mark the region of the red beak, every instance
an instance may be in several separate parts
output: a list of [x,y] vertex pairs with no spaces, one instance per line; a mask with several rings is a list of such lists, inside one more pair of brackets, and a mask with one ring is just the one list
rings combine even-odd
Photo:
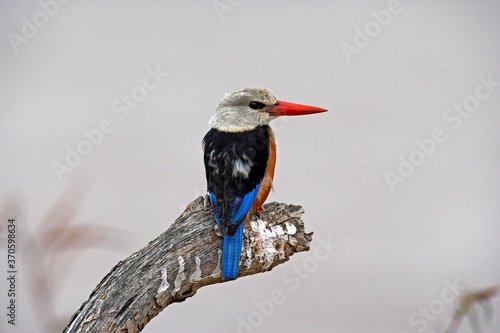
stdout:
[[269,111],[270,114],[274,116],[288,116],[305,115],[325,112],[328,110],[323,108],[312,106],[299,104],[282,101],[278,101]]

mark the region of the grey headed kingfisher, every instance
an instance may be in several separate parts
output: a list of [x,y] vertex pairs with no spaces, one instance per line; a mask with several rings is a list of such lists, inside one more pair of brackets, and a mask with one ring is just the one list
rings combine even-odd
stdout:
[[273,186],[276,158],[276,143],[274,134],[268,123],[280,116],[308,115],[328,111],[323,108],[280,101],[266,89],[256,88],[247,88],[226,95],[217,107],[209,122],[211,128],[203,139],[204,163],[205,167],[208,193],[215,220],[224,238],[222,256],[222,275],[224,279],[235,279],[238,275],[244,227],[245,222],[253,211],[262,212],[264,203]]

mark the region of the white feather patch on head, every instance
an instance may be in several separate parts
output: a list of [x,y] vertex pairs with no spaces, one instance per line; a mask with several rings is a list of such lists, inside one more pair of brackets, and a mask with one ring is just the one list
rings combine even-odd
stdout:
[[[224,97],[216,108],[214,113],[209,122],[210,126],[222,131],[233,132],[240,132],[250,130],[261,125],[266,125],[275,118],[266,111],[277,103],[277,99],[266,89],[260,88],[247,88],[230,94],[226,93]],[[262,110],[255,110],[249,107],[250,102],[259,102],[265,105]]]

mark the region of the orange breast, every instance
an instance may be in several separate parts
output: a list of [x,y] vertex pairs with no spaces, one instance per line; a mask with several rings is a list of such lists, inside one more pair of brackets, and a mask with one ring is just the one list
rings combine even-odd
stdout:
[[271,128],[268,126],[269,142],[269,157],[266,168],[263,180],[251,209],[251,211],[255,210],[262,206],[266,200],[270,192],[273,187],[273,182],[276,160],[276,143],[274,134]]

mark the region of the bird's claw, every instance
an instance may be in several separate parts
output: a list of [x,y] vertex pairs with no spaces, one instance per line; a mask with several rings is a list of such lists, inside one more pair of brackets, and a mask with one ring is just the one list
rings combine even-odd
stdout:
[[263,206],[259,206],[256,211],[257,214],[259,218],[261,218],[261,214],[264,212],[264,208]]

